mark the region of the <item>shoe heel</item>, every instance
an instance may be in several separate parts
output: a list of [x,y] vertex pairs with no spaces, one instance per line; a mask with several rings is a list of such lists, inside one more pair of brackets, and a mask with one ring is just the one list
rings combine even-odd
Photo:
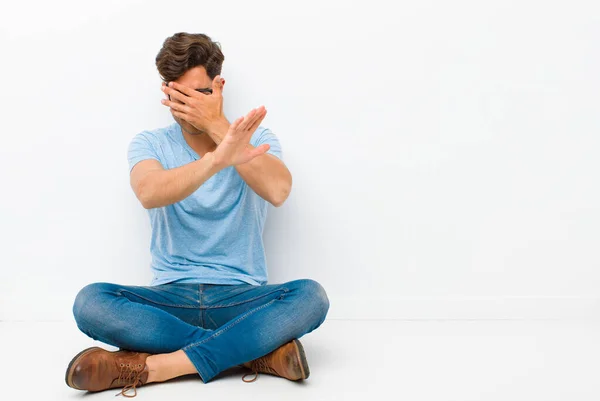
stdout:
[[309,377],[310,373],[310,372],[307,360],[304,349],[301,343],[296,339],[294,339],[294,342],[297,348],[298,352],[298,357],[300,361],[300,365],[302,372],[302,379],[305,379]]

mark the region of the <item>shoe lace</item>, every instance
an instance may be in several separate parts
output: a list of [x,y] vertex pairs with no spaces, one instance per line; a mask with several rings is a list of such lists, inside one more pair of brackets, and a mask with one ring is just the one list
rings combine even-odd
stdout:
[[[248,383],[254,381],[258,378],[259,372],[272,374],[277,375],[277,372],[272,368],[270,366],[268,362],[265,358],[259,358],[251,362],[251,368],[252,372],[245,374],[242,378],[243,381]],[[245,380],[246,376],[252,375],[253,373],[255,377],[250,380]]]
[[[121,363],[120,368],[119,376],[117,379],[117,383],[120,385],[125,385],[119,393],[115,394],[115,396],[122,395],[129,398],[134,398],[137,394],[137,386],[141,385],[142,381],[141,377],[144,372],[144,369],[140,369],[145,365],[139,364],[127,364]],[[126,394],[131,390],[134,391],[133,395]]]

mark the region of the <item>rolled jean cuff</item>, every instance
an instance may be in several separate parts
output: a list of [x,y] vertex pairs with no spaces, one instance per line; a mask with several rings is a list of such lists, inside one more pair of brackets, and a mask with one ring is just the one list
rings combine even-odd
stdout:
[[211,367],[209,362],[198,350],[193,347],[186,347],[182,349],[195,367],[203,382],[206,383],[216,376],[219,372],[216,371],[216,367]]

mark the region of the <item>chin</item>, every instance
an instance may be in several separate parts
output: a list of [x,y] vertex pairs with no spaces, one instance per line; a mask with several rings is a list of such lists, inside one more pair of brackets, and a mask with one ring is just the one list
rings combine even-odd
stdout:
[[175,117],[174,116],[175,121],[181,126],[184,131],[192,135],[199,135],[204,133],[204,131],[200,130],[199,130],[192,125],[187,122]]

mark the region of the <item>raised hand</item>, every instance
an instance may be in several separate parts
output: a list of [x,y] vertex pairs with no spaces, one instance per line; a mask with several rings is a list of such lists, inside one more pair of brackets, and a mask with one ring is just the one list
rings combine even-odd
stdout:
[[233,166],[246,163],[258,156],[262,155],[269,150],[270,145],[264,144],[254,148],[249,143],[252,136],[266,115],[266,109],[262,106],[252,110],[244,117],[240,117],[233,122],[222,141],[213,152],[215,163],[222,166]]
[[160,102],[164,105],[170,107],[174,116],[182,119],[188,122],[196,128],[202,131],[209,133],[213,131],[213,125],[218,123],[225,119],[223,112],[223,98],[222,93],[223,85],[223,81],[220,76],[216,76],[213,80],[212,94],[204,94],[176,82],[169,82],[168,86],[163,84],[162,88],[163,92],[169,96],[169,100],[165,99]]

